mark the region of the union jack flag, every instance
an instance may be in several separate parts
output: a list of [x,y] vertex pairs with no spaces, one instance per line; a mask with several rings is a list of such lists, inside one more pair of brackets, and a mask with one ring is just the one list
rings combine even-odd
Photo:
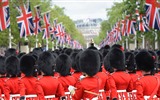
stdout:
[[33,24],[32,15],[30,7],[30,4],[28,0],[26,6],[24,3],[22,6],[18,7],[17,8],[20,13],[20,16],[17,16],[17,21],[20,32],[20,37],[25,37],[29,35],[32,35],[34,32],[34,26],[33,28],[34,25]]
[[129,36],[129,34],[136,34],[136,27],[135,29],[136,24],[136,20],[132,19],[130,20],[128,17],[127,20],[127,24],[126,22],[127,28],[127,36]]
[[71,40],[71,36],[68,34],[66,34],[66,42],[69,46]]
[[50,36],[51,27],[50,24],[50,13],[48,12],[44,14],[43,18],[45,26],[43,28],[43,39],[48,39]]
[[117,22],[116,24],[115,31],[116,29],[115,38],[116,43],[117,42],[121,40],[122,39],[121,36],[120,26],[120,22]]
[[144,32],[150,31],[149,30],[149,29],[146,17],[143,17],[141,14],[140,16],[140,20],[138,24],[138,30]]
[[122,20],[121,23],[121,32],[122,36],[126,36],[126,20]]
[[53,25],[54,24],[53,26],[54,32],[55,33],[57,33],[57,21],[58,23],[57,19],[58,18],[54,19]]
[[35,29],[34,30],[35,35],[36,35],[40,32],[42,31],[40,20],[41,20],[41,15],[40,6],[35,6],[34,8],[35,16],[33,20]]
[[61,34],[61,38],[60,42],[62,43],[59,44],[64,44],[65,42],[65,27],[63,25],[61,29],[62,30]]
[[155,0],[146,0],[145,8],[146,12],[146,16],[149,23],[149,27],[155,29],[160,30],[160,19],[159,21],[160,17],[159,14],[159,10],[158,9],[160,8],[160,4]]
[[56,39],[57,27],[57,18],[55,18],[53,22],[53,26],[51,32],[50,31],[51,35],[52,41]]
[[100,48],[104,47],[104,40],[102,40],[99,45]]
[[57,26],[57,31],[56,35],[57,39],[57,43],[60,44],[61,37],[62,29],[62,23],[59,23]]
[[8,0],[0,0],[0,31],[2,31],[9,27],[10,26],[10,22],[9,9],[9,4]]

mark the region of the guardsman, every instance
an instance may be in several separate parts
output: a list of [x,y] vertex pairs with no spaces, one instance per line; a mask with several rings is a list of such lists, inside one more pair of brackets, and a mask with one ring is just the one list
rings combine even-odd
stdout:
[[59,73],[60,75],[58,78],[59,82],[61,83],[64,88],[65,93],[66,92],[70,92],[68,90],[68,88],[70,85],[72,86],[75,86],[76,81],[74,77],[72,76],[71,75],[70,71],[72,63],[71,64],[71,60],[69,56],[65,54],[60,54],[56,59],[56,67],[55,71]]
[[19,58],[15,57],[17,56],[12,56],[12,55],[8,57],[7,56],[5,63],[6,70],[7,74],[7,78],[9,79],[6,79],[5,83],[4,87],[5,86],[4,90],[5,98],[6,100],[10,100],[10,94],[19,94],[20,92],[19,84],[20,80],[20,68],[19,64],[20,66]]
[[38,97],[34,99],[44,100],[44,96],[42,87],[40,85],[39,81],[37,77],[34,77],[35,69],[35,63],[36,61],[34,57],[28,54],[24,55],[23,55],[20,60],[20,69],[21,71],[25,76],[21,78],[20,83],[20,97],[21,95],[20,99],[22,100],[26,97],[24,96],[27,95],[36,94],[37,96]]
[[98,100],[99,94],[100,87],[102,83],[101,79],[97,76],[96,75],[100,68],[100,58],[98,53],[93,50],[89,49],[88,49],[81,53],[81,55],[79,61],[80,66],[82,73],[83,71],[83,76],[80,77],[80,81],[77,82],[75,88],[75,94],[73,91],[73,97],[72,95],[73,100],[82,100],[80,99],[86,100],[90,100],[94,98],[98,98],[96,99]]
[[78,53],[76,52],[72,53],[70,57],[71,57],[72,61],[72,67],[74,71],[72,74],[73,78],[74,77],[76,81],[77,82],[82,74],[79,64],[79,59],[82,52],[81,51]]
[[133,53],[128,51],[126,52],[125,53],[125,62],[126,70],[130,75],[133,81],[133,90],[135,90],[136,86],[136,82],[139,77],[142,77],[140,75],[136,73],[136,66],[135,57]]
[[152,75],[152,71],[154,70],[155,62],[154,64],[155,58],[155,57],[151,56],[153,55],[148,52],[149,51],[144,50],[141,50],[136,56],[135,58],[137,66],[142,72],[143,76],[137,80],[136,85],[137,94],[136,92],[137,100],[144,100],[144,96],[150,96],[149,100],[151,100],[155,94],[156,95],[159,97],[160,97],[160,90],[159,86],[160,86],[159,78],[155,76]]
[[0,99],[3,99],[1,98],[5,99],[2,97],[2,94],[4,94],[4,85],[6,78],[6,74],[5,61],[5,57],[1,56],[0,57]]
[[[122,97],[118,97],[117,89],[118,90],[126,90],[128,92],[132,91],[133,87],[133,82],[130,75],[125,71],[125,56],[123,50],[122,52],[122,48],[116,47],[112,47],[108,54],[107,53],[108,59],[108,63],[111,70],[112,68],[112,71],[114,72],[110,73],[108,80],[108,83],[110,91],[111,91],[110,96],[110,100],[116,100]],[[127,95],[124,96],[127,98]]]
[[60,99],[60,97],[64,96],[64,89],[63,87],[56,77],[54,77],[54,71],[55,59],[52,55],[51,53],[46,51],[47,52],[42,52],[44,53],[40,54],[38,61],[38,66],[41,71],[42,75],[42,77],[40,77],[39,81],[44,93],[44,96],[53,95],[55,95],[55,98]]

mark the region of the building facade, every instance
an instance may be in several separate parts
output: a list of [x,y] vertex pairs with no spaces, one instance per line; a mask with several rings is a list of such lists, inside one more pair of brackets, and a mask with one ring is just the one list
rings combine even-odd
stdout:
[[84,20],[82,19],[74,21],[77,28],[82,34],[84,37],[85,38],[87,47],[89,46],[89,44],[94,37],[99,36],[100,29],[101,25],[102,20],[103,21],[101,18],[97,18],[93,19],[89,18]]

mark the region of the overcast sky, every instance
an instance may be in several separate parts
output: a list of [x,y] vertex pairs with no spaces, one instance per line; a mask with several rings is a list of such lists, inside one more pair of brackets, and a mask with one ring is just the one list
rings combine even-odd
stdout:
[[111,8],[112,5],[113,7],[113,2],[120,2],[123,0],[52,0],[53,5],[57,5],[61,7],[65,7],[65,14],[68,15],[71,19],[75,20],[80,19],[95,18],[100,18],[104,19],[108,18],[106,16],[106,8]]

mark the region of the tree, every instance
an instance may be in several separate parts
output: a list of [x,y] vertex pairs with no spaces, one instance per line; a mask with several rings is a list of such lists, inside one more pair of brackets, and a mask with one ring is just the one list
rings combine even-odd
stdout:
[[[34,12],[33,10],[34,6],[39,5],[40,5],[42,13],[48,11],[50,11],[51,15],[51,24],[53,24],[53,20],[54,18],[58,18],[58,22],[62,22],[66,28],[67,33],[70,34],[71,34],[72,38],[79,41],[80,43],[84,45],[84,38],[78,31],[75,26],[73,21],[66,15],[65,16],[64,8],[61,8],[57,6],[52,7],[52,3],[51,0],[40,0],[32,1],[30,0],[30,4],[32,12],[33,17],[34,16]],[[19,31],[17,23],[16,17],[18,14],[18,10],[17,12],[16,6],[19,6],[26,2],[28,0],[10,0],[9,4],[10,12],[10,22],[11,32],[13,37],[12,42],[15,42],[13,43],[18,44],[18,42],[25,43],[25,39],[24,38],[20,38],[19,33]],[[8,41],[9,29],[7,29],[3,31],[0,31],[0,46],[3,46],[8,47]],[[34,47],[35,45],[36,39],[35,41],[35,36],[29,36],[27,37],[31,47]],[[38,34],[38,36],[39,42],[43,43],[42,36],[42,32]],[[49,40],[50,42],[52,40],[50,38]],[[51,45],[51,42],[50,43],[49,45]],[[43,24],[43,21],[42,22]]]
[[[125,16],[131,14],[130,19],[137,19],[135,12],[135,8],[138,8],[140,14],[145,14],[145,0],[123,0],[123,2],[119,3],[114,3],[114,4],[111,9],[106,9],[106,16],[108,17],[107,21],[102,22],[101,26],[101,31],[99,37],[96,37],[95,40],[98,45],[106,36],[106,32],[111,30],[112,29],[111,25],[112,27],[116,22],[121,20],[125,18]],[[138,41],[142,41],[143,40],[140,38],[138,38],[142,35],[140,34],[144,34],[146,38],[147,41],[151,44],[153,44],[154,38],[154,31],[156,30],[152,29],[148,32],[143,32],[137,31],[137,33]],[[133,36],[132,34],[129,38],[130,40],[128,41],[132,41]],[[123,42],[125,38],[127,38],[129,37],[122,37],[122,40]],[[158,38],[160,42],[160,34],[158,34]],[[138,1],[139,3],[139,8],[136,2]],[[160,0],[157,0],[159,1],[160,1]],[[159,32],[158,30],[157,32]]]

